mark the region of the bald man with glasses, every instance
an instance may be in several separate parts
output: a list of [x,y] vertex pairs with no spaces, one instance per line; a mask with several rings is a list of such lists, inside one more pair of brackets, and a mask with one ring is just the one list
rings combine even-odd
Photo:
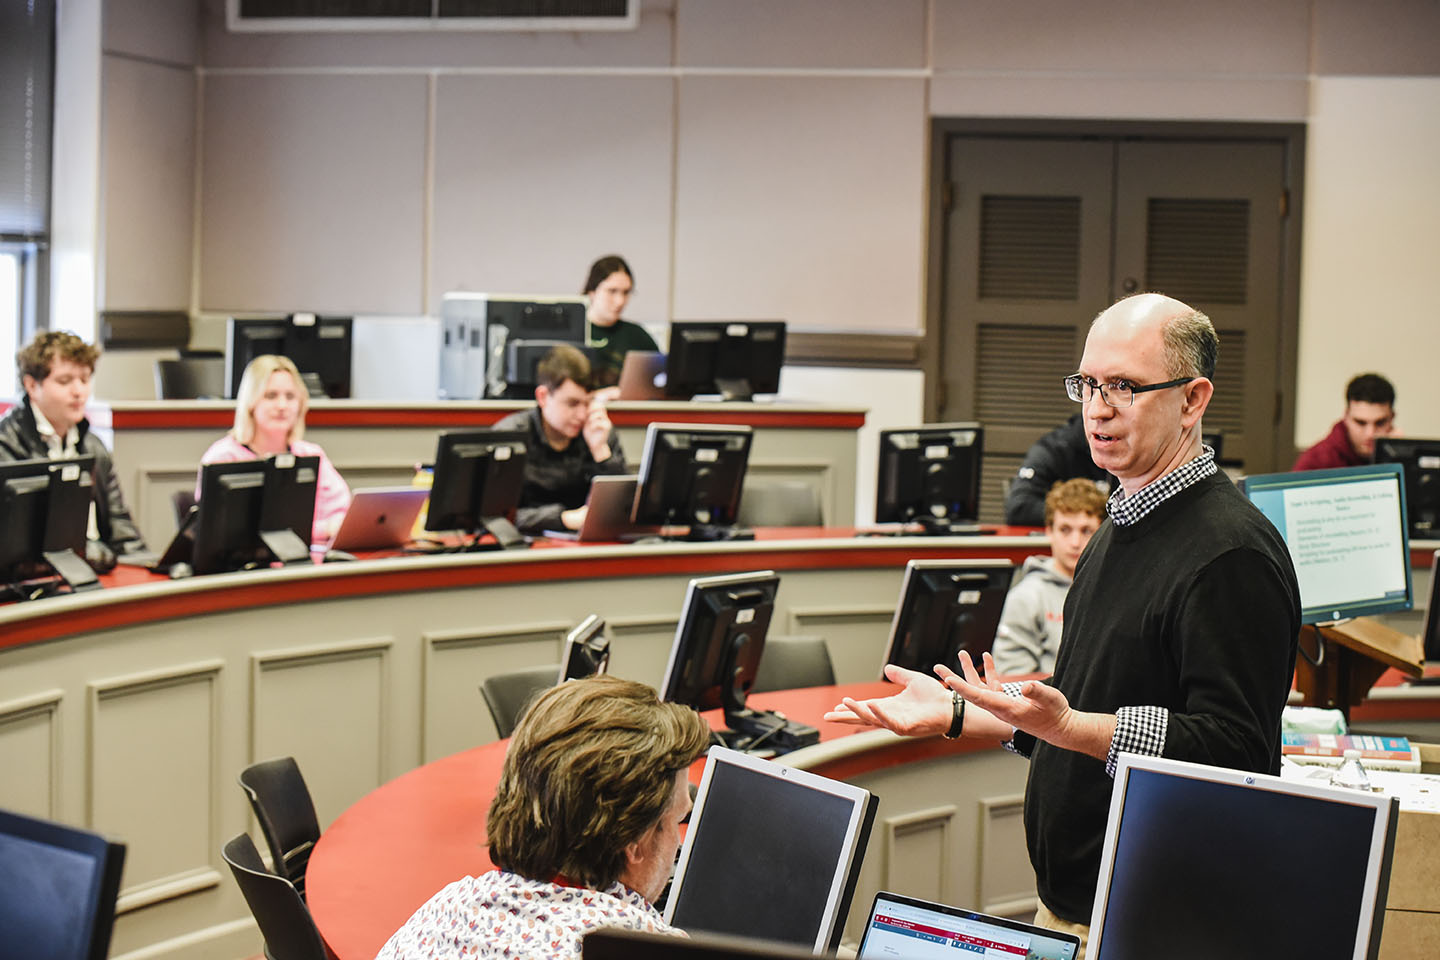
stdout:
[[1181,302],[1156,294],[1140,294],[1120,301],[1095,318],[1078,372],[1063,382],[1067,394],[1082,405],[1085,434],[1095,464],[1116,476],[1119,486],[1106,505],[1108,515],[1079,560],[1064,610],[1063,636],[1052,679],[1000,684],[989,653],[981,671],[962,653],[958,674],[948,665],[936,665],[939,678],[890,666],[886,675],[904,688],[894,696],[868,701],[844,700],[825,719],[890,728],[900,734],[996,739],[1032,761],[1025,806],[1027,840],[1042,905],[1037,923],[1084,934],[1092,912],[1112,781],[1120,752],[1132,752],[1267,773],[1280,771],[1280,715],[1291,685],[1300,620],[1299,591],[1288,550],[1280,535],[1217,468],[1212,450],[1201,443],[1201,419],[1213,393],[1218,338],[1208,317]]

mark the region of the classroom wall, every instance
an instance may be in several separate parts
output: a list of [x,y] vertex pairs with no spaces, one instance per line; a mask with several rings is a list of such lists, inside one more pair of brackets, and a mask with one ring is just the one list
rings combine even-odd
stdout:
[[[1436,280],[1439,181],[1433,160],[1440,129],[1440,6],[1427,0],[1218,2],[1017,0],[645,0],[638,30],[595,34],[236,35],[224,30],[222,0],[105,0],[99,306],[217,311],[301,308],[414,315],[432,312],[445,289],[563,293],[578,290],[585,265],[600,252],[624,251],[637,271],[633,318],[661,326],[671,317],[784,317],[797,329],[913,334],[923,330],[929,118],[943,116],[1284,121],[1308,124],[1296,443],[1311,443],[1339,413],[1342,381],[1362,367],[1384,370],[1398,383],[1402,424],[1409,433],[1440,435],[1440,379],[1425,375]],[[838,373],[830,383],[836,397],[862,401]]]

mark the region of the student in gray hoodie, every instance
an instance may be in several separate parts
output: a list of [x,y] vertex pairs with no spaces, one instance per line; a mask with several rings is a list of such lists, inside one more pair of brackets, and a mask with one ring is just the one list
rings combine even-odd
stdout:
[[1092,480],[1076,478],[1054,484],[1045,498],[1045,530],[1051,546],[1051,556],[1031,556],[1026,560],[1006,599],[992,652],[997,670],[1005,675],[1052,673],[1062,633],[1064,604],[1079,557],[1105,517],[1105,496]]

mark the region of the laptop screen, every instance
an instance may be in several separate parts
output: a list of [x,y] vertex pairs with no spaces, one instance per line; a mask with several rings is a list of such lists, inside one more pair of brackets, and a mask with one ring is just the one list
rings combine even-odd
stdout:
[[860,960],[875,958],[913,958],[917,960],[954,960],[958,956],[1004,960],[1075,960],[1079,945],[1078,938],[1028,924],[893,894],[881,892],[876,897],[857,956]]

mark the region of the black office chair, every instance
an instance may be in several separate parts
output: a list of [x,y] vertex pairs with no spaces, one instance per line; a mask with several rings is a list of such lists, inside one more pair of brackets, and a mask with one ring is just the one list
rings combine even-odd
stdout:
[[747,479],[744,483],[737,521],[738,525],[752,527],[823,526],[823,515],[819,492],[815,485],[802,480]]
[[557,664],[532,668],[488,677],[480,684],[480,690],[493,719],[498,734],[501,739],[510,737],[518,720],[529,703],[538,693],[556,684],[559,668]]
[[833,665],[824,638],[816,636],[773,636],[766,639],[752,692],[763,692],[821,686],[831,686],[835,684]]
[[159,399],[223,399],[225,395],[225,366],[223,357],[184,357],[179,359],[156,359],[155,364],[156,393]]
[[321,833],[311,795],[293,757],[282,757],[257,763],[243,770],[238,779],[250,802],[269,847],[276,874],[292,883],[301,898],[305,897],[305,874],[310,854]]
[[248,834],[242,833],[225,844],[222,853],[259,927],[265,942],[265,955],[272,960],[328,960],[331,956],[300,894],[289,881],[268,871]]

